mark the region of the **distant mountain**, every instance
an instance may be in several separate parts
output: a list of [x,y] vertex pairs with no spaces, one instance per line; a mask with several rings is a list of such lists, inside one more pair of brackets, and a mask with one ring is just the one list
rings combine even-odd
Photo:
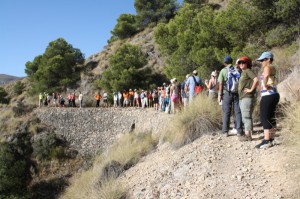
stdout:
[[2,85],[6,84],[10,82],[16,81],[23,78],[4,74],[0,74],[0,85]]

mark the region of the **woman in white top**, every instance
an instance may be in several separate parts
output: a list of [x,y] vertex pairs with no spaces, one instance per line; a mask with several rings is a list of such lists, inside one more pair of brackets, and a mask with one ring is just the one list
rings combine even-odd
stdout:
[[213,71],[211,74],[211,79],[209,80],[205,80],[205,84],[209,90],[209,98],[212,99],[217,99],[218,97],[219,84],[217,80],[217,72]]

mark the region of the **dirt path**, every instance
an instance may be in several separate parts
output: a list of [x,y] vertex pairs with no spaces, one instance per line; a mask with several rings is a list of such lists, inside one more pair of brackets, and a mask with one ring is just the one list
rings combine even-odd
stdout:
[[[226,138],[208,135],[198,139],[192,143],[177,150],[172,149],[168,144],[163,144],[153,153],[143,158],[143,160],[134,167],[125,172],[121,178],[123,182],[129,190],[130,198],[190,198],[194,199],[203,198],[260,199],[300,198],[300,152],[299,148],[280,144],[265,150],[258,150],[253,148],[260,141],[244,142],[239,142],[236,136],[230,136]],[[262,135],[256,135],[257,138]]]

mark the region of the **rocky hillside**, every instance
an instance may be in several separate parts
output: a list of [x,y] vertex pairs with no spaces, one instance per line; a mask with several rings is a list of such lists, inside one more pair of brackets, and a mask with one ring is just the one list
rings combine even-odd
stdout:
[[209,135],[203,137],[188,145],[177,150],[172,149],[168,144],[163,144],[153,153],[144,158],[139,164],[125,172],[120,179],[129,191],[129,198],[183,198],[196,199],[200,198],[229,199],[237,198],[254,199],[269,199],[292,198],[298,198],[300,193],[299,186],[300,175],[299,152],[299,147],[291,147],[278,142],[285,137],[283,133],[277,138],[277,145],[266,150],[257,150],[253,148],[259,141],[262,134],[258,133],[252,142],[240,142],[235,135],[225,138]]
[[19,80],[20,79],[22,78],[14,76],[4,74],[0,74],[0,85],[8,84],[8,83]]
[[153,72],[162,73],[164,64],[165,64],[165,59],[158,50],[158,46],[155,43],[153,34],[155,30],[149,28],[137,34],[131,38],[123,40],[118,40],[109,44],[100,52],[92,55],[86,59],[85,64],[85,73],[82,75],[78,90],[81,90],[84,95],[88,95],[93,94],[94,90],[93,83],[95,80],[100,78],[103,71],[109,67],[109,57],[114,54],[114,53],[123,43],[128,43],[139,46],[146,55],[147,57],[147,63],[148,63],[145,67],[149,66]]

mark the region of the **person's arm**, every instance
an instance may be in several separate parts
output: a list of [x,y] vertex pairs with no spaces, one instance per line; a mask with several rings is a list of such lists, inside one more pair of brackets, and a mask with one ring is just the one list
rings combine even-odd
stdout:
[[207,82],[209,83],[205,82],[205,84],[209,90],[210,89],[212,88],[212,79],[211,79]]
[[267,85],[267,83],[271,73],[271,68],[269,66],[265,66],[267,67],[264,67],[264,77],[263,82],[264,86],[268,91],[270,88],[271,87]]

